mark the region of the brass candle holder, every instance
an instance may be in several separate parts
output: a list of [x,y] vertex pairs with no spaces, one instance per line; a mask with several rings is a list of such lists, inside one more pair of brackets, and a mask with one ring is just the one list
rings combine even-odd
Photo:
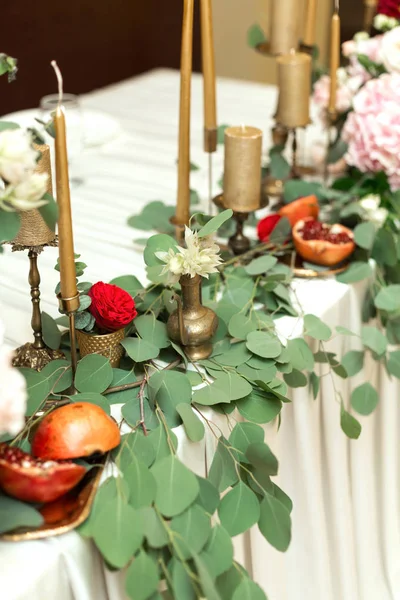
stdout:
[[[41,279],[38,267],[38,255],[43,247],[30,248],[28,255],[30,263],[29,275],[30,293],[32,305],[32,313],[31,324],[33,332],[34,341],[25,344],[16,349],[14,357],[12,362],[13,366],[31,368],[40,371],[50,362],[57,359],[64,359],[65,355],[61,351],[52,349],[47,346],[43,339],[41,314],[40,305],[40,283]],[[13,247],[13,250],[22,249]]]
[[[233,211],[233,218],[236,222],[236,230],[233,236],[228,239],[228,247],[235,256],[242,254],[249,250],[251,245],[251,241],[248,237],[244,235],[243,230],[246,221],[251,213],[249,212],[241,212]],[[213,202],[218,209],[224,209],[229,208],[225,206],[223,194],[218,194],[213,200]],[[268,199],[266,204],[264,203],[262,198],[260,208],[263,208],[268,205]]]
[[[59,311],[63,314],[68,316],[69,320],[69,329],[71,349],[71,363],[73,379],[74,382],[77,365],[77,349],[76,340],[75,317],[80,305],[80,297],[79,293],[73,297],[69,298],[62,298],[60,294],[58,294],[59,306]],[[73,389],[71,392],[75,391],[74,384],[73,385]]]

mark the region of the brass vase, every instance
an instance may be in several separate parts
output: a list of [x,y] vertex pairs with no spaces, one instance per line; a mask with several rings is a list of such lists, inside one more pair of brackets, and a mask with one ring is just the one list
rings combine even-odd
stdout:
[[187,275],[180,277],[181,293],[181,298],[177,296],[178,308],[170,316],[168,320],[167,327],[169,337],[174,341],[181,344],[185,347],[185,352],[191,360],[199,360],[208,358],[212,352],[212,346],[211,339],[217,330],[218,322],[217,315],[209,308],[203,306],[201,298],[201,277],[198,275],[193,278]]
[[120,343],[125,338],[125,330],[123,328],[116,331],[102,335],[88,333],[80,330],[76,330],[76,335],[80,351],[80,356],[83,357],[90,354],[99,354],[109,359],[112,367],[117,368],[124,353],[124,350]]

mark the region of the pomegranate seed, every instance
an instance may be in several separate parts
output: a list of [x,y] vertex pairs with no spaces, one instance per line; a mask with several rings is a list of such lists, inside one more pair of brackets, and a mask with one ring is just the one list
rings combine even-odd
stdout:
[[333,244],[339,245],[348,243],[352,241],[351,237],[346,232],[338,231],[338,229],[335,225],[331,226],[328,225],[315,220],[305,221],[303,226],[299,231],[305,241],[316,240],[326,241]]

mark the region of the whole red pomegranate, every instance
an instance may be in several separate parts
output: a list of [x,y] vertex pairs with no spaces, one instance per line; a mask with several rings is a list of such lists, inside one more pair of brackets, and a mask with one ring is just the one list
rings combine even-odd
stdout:
[[86,472],[86,468],[69,461],[59,462],[37,459],[18,448],[11,447],[3,443],[0,447],[0,488],[9,495],[23,501],[39,503],[46,503],[55,500],[68,492],[83,478]]
[[96,405],[84,402],[79,402],[66,405],[55,410],[43,418],[37,429],[32,442],[32,455],[45,459],[59,460],[86,457],[96,453],[105,453],[120,444],[120,431],[114,420],[105,413],[103,409]]

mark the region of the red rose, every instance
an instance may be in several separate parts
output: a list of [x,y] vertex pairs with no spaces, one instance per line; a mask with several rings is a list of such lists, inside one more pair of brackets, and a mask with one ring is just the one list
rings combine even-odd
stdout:
[[396,19],[400,19],[400,4],[399,0],[379,0],[378,8],[377,10],[377,14],[382,14]]
[[98,282],[92,286],[88,294],[92,301],[89,310],[95,319],[97,326],[101,329],[108,331],[114,331],[122,328],[129,324],[137,315],[135,307],[135,302],[129,293],[115,285]]
[[273,214],[266,217],[259,222],[257,226],[257,231],[258,237],[261,242],[268,242],[270,234],[271,234],[275,227],[282,217],[278,214]]

